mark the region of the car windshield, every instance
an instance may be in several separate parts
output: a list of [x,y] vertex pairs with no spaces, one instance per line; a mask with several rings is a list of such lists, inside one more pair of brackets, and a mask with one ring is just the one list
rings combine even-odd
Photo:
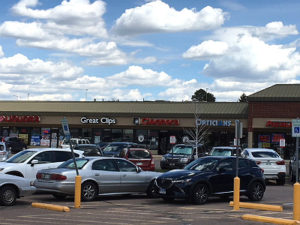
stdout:
[[280,157],[276,152],[260,151],[255,151],[257,152],[252,152],[253,157],[258,158],[280,158]]
[[232,152],[231,149],[227,149],[215,148],[217,149],[213,149],[211,155],[214,156],[231,156]]
[[193,147],[191,146],[175,146],[171,149],[170,153],[177,154],[191,155],[193,152]]
[[128,158],[133,159],[149,159],[151,158],[151,154],[146,150],[130,150],[128,154]]
[[117,144],[119,145],[115,145],[111,144],[113,145],[109,145],[105,147],[103,151],[106,152],[121,152],[122,149],[126,147],[125,145],[121,145]]
[[[64,168],[71,169],[75,169],[75,166],[74,161],[75,160],[71,159],[67,161],[58,166],[58,168]],[[86,159],[76,159],[76,164],[78,169],[82,169],[87,163],[90,160]]]
[[184,169],[187,170],[194,170],[206,172],[208,171],[212,171],[215,167],[217,164],[219,160],[214,158],[207,158],[205,157],[192,162],[185,167]]
[[22,151],[16,154],[7,160],[6,162],[11,163],[22,163],[26,161],[28,159],[37,152],[35,151],[23,150],[25,151]]

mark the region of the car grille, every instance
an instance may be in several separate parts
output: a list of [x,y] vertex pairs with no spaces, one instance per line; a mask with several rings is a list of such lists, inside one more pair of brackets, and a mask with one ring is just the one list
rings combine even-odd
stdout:
[[172,185],[173,184],[172,179],[168,178],[157,178],[156,182],[158,187],[166,189],[170,188]]

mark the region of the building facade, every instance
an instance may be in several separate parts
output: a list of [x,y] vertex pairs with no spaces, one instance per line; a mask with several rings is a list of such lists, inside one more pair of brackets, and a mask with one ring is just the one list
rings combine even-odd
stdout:
[[[169,150],[175,139],[177,144],[192,139],[190,133],[195,132],[196,127],[202,129],[203,141],[208,148],[218,145],[233,145],[235,134],[235,121],[240,120],[243,125],[242,145],[252,147],[267,147],[282,150],[294,147],[294,140],[291,136],[291,120],[300,116],[300,85],[295,85],[276,85],[248,96],[249,103],[233,102],[173,102],[163,101],[109,102],[99,101],[86,102],[23,101],[0,101],[0,137],[18,137],[23,139],[27,145],[59,147],[60,143],[64,137],[61,127],[61,121],[65,117],[68,121],[72,137],[88,138],[92,143],[118,141],[133,141],[155,150],[162,154]],[[280,142],[284,139],[286,148],[280,148]]]

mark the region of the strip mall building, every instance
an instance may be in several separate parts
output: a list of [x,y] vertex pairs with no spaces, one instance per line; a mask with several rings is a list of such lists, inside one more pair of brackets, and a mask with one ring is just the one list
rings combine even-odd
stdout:
[[0,117],[0,136],[5,137],[9,136],[22,138],[29,145],[35,145],[57,147],[63,138],[61,122],[64,117],[68,120],[72,137],[83,137],[88,138],[93,142],[131,141],[146,145],[149,149],[155,149],[162,154],[170,148],[170,136],[173,142],[175,137],[178,144],[188,139],[187,130],[195,128],[195,115],[198,115],[197,123],[205,128],[209,134],[206,139],[206,146],[232,145],[235,134],[235,120],[243,122],[243,136],[241,140],[242,146],[255,147],[265,147],[279,149],[280,143],[287,146],[281,150],[286,154],[290,153],[290,149],[294,149],[295,141],[291,136],[292,119],[300,117],[300,84],[278,84],[248,96],[248,103],[236,102],[185,102],[151,101],[120,102],[92,101],[81,102],[73,101],[64,102],[52,101],[0,101],[1,112]]

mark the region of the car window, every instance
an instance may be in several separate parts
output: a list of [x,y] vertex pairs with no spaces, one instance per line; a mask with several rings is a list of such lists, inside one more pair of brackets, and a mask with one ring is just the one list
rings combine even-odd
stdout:
[[55,162],[61,162],[66,161],[72,158],[72,153],[70,152],[56,151],[54,152],[55,158]]
[[175,146],[171,149],[171,153],[176,154],[184,154],[189,155],[193,154],[193,147],[191,146]]
[[36,151],[32,151],[24,150],[26,151],[22,151],[16,154],[10,158],[5,162],[9,163],[22,163],[24,162],[36,153]]
[[112,171],[118,171],[118,170],[115,166],[114,162],[111,160],[99,160],[95,162],[94,162],[92,166],[92,169],[95,170]]
[[[67,161],[58,166],[58,168],[62,168],[75,169],[75,166],[74,161],[75,160],[71,159]],[[76,164],[78,169],[82,169],[88,162],[90,160],[86,159],[76,159]]]
[[254,151],[256,152],[252,152],[252,156],[256,158],[280,158],[280,156],[275,152],[259,151]]
[[38,160],[38,163],[48,163],[55,162],[54,153],[55,152],[48,151],[44,151],[46,152],[42,152],[36,155],[32,160]]
[[231,149],[227,149],[215,148],[217,149],[213,149],[211,155],[214,156],[231,156],[232,152],[232,151]]
[[231,171],[233,171],[233,160],[231,159],[225,159],[227,160],[223,160],[217,165],[216,169],[217,167],[217,170],[223,169],[222,170],[230,172]]
[[215,167],[217,164],[219,160],[218,159],[208,158],[201,158],[198,160],[194,161],[186,166],[184,169],[189,170],[207,171],[212,171]]
[[84,155],[87,156],[99,156],[101,155],[98,149],[96,148],[90,147],[88,147],[84,149]]
[[151,157],[151,155],[149,151],[145,150],[129,150],[128,154],[128,158],[133,159],[150,159]]
[[131,163],[128,162],[124,160],[117,160],[117,164],[119,168],[120,171],[123,172],[136,172],[136,166]]
[[249,167],[249,161],[241,158],[239,158],[239,169],[244,169]]

